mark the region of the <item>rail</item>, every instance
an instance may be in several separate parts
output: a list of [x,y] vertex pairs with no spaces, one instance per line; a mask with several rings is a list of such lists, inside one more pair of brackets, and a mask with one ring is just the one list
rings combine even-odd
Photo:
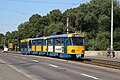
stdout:
[[[102,59],[90,59],[90,58],[86,58],[82,60],[83,63],[92,64],[93,65],[103,66],[103,67],[113,68],[113,69],[119,69],[120,70],[120,62],[117,61],[103,60]],[[80,61],[81,61],[81,60]]]

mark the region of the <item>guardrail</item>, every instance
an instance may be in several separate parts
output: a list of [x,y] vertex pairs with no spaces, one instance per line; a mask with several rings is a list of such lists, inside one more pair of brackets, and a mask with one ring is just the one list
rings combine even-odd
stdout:
[[[85,56],[107,56],[107,51],[85,51]],[[120,51],[113,51],[115,52],[115,56],[116,58],[120,58]]]

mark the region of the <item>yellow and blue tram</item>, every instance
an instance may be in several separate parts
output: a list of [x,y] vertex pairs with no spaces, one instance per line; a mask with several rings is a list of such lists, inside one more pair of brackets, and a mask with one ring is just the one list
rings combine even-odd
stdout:
[[[34,54],[43,55],[52,56],[56,56],[60,58],[80,58],[84,57],[85,49],[84,38],[85,37],[80,34],[74,33],[70,34],[66,34],[54,35],[46,37],[33,38],[29,39],[28,43],[27,41],[27,46],[26,46],[28,49],[27,48],[28,52],[26,51],[26,54]],[[24,54],[25,52],[23,52],[23,49],[25,48],[21,48],[21,53]],[[23,45],[24,44],[23,40],[21,40],[21,44]]]
[[47,39],[47,44],[48,50],[47,55],[52,56],[57,56],[61,58],[80,58],[84,57],[85,46],[84,43],[84,36],[80,35],[81,34],[77,34],[73,33],[75,34],[65,34],[57,35],[49,36]]
[[21,54],[30,54],[31,52],[31,39],[23,39],[25,40],[20,40],[20,48]]

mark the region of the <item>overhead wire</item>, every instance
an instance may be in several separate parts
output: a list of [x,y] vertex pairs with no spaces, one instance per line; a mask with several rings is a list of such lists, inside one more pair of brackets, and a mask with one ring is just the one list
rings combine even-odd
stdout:
[[17,13],[25,15],[27,14],[19,11],[18,11],[10,9],[8,9],[0,7],[0,9],[5,11]]
[[19,2],[23,2],[36,3],[40,3],[44,4],[42,3],[47,4],[63,4],[72,5],[76,5],[76,3],[72,3],[64,2],[54,2],[42,1],[37,1],[25,0],[5,0],[8,1],[12,1]]
[[[44,4],[61,4],[72,5],[70,7],[72,8],[76,5],[81,4],[77,2],[78,3],[74,3],[64,2],[54,2],[42,1],[37,1],[33,0],[35,1],[31,0],[7,0],[5,1],[9,1],[12,2],[10,1],[15,2],[26,2],[31,3]],[[3,10],[7,11],[21,14],[26,15],[26,13],[19,11],[14,10],[10,9],[12,10],[0,7],[1,10]]]
[[[7,0],[5,1],[9,1],[12,2],[10,1],[15,2],[26,2],[31,3],[44,4],[60,4],[73,5],[71,6],[75,5],[74,6],[78,4],[79,3],[73,3],[61,2],[54,2],[42,1],[37,1],[25,0]],[[0,7],[1,10],[9,11],[10,12],[19,13],[25,15],[26,13],[14,10],[10,9],[12,10]]]

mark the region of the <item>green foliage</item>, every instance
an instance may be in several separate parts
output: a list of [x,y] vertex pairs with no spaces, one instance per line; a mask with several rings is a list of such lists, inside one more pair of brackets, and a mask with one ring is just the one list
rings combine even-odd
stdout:
[[94,44],[96,48],[96,50],[107,50],[108,47],[110,47],[110,33],[108,32],[99,32],[98,34],[97,32],[97,36],[95,40],[95,44]]
[[31,33],[30,37],[34,37],[43,36],[44,27],[43,20],[42,22],[43,18],[38,14],[35,14],[31,16],[29,20],[29,24],[30,26],[29,30],[31,28],[31,31],[28,33],[32,32]]
[[100,32],[102,31],[98,32],[96,35],[95,32],[85,33],[88,35],[85,35],[85,39],[86,45],[87,50],[106,50],[109,46],[110,48],[110,33],[108,32]]
[[49,36],[47,35],[51,35],[57,32],[63,32],[64,33],[66,29],[65,28],[63,24],[64,23],[59,22],[61,23],[59,23],[55,24],[57,23],[52,23],[48,26],[45,27],[44,31],[44,35]]
[[110,17],[109,17],[105,15],[100,15],[98,20],[99,28],[100,31],[110,31]]
[[115,49],[120,51],[120,28],[116,28],[114,32],[114,47]]
[[0,43],[1,41],[4,36],[1,32],[0,35]]
[[1,32],[0,34],[0,47],[1,49],[3,45],[2,41],[4,37],[4,36]]
[[75,28],[77,24],[76,24],[75,20],[76,22],[76,16],[75,16],[77,12],[77,9],[75,8],[71,9],[69,9],[63,13],[64,17],[64,19],[63,23],[67,21],[67,16],[69,19],[69,25],[74,27]]
[[18,36],[20,37],[17,37],[23,39],[28,38],[32,36],[31,34],[32,32],[32,27],[30,30],[30,26],[29,22],[27,22],[20,24],[18,27]]
[[50,12],[47,16],[49,17],[50,23],[56,23],[61,22],[62,14],[60,10],[58,9],[56,10],[54,10]]

